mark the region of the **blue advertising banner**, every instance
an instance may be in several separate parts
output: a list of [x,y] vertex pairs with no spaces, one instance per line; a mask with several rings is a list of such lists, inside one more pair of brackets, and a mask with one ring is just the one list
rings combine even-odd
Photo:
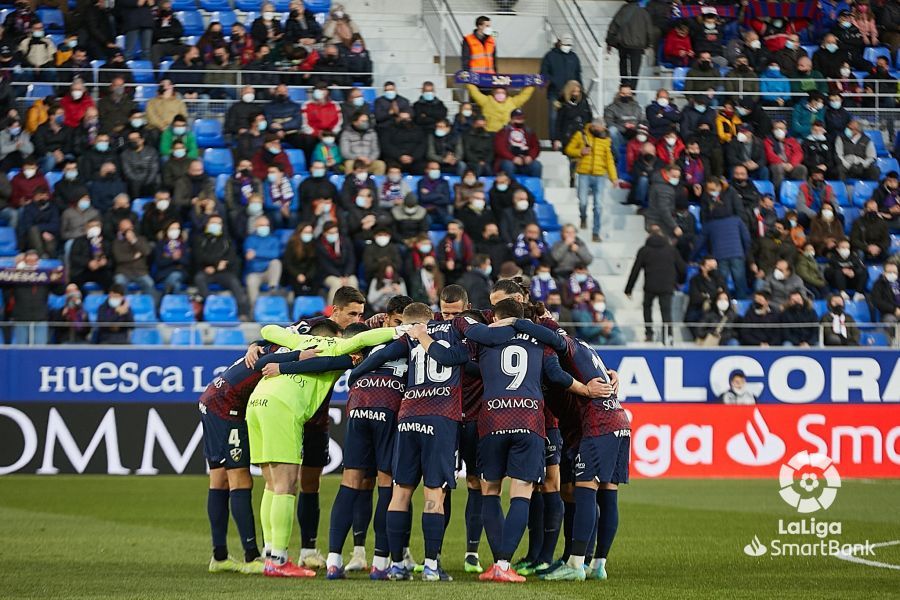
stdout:
[[[730,375],[738,369],[746,373],[749,389],[761,404],[854,403],[900,403],[900,353],[892,349],[840,350],[818,349],[803,351],[732,348],[726,349],[631,349],[599,350],[605,363],[619,372],[621,399],[627,402],[680,404],[713,402],[718,395],[727,390]],[[242,357],[234,351],[209,348],[94,348],[61,346],[50,348],[0,348],[0,402],[105,403],[182,403],[195,401],[216,374]],[[346,400],[346,378],[340,378],[332,400],[339,405]]]

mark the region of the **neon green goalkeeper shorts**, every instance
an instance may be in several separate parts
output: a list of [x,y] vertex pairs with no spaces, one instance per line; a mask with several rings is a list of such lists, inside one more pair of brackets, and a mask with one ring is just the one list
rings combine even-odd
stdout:
[[275,396],[261,396],[254,392],[248,402],[246,413],[249,439],[251,464],[277,463],[300,464],[303,432],[303,421],[289,405]]

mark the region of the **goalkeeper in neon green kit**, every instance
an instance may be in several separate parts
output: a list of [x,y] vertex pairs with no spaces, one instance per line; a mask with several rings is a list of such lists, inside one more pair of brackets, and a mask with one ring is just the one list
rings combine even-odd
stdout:
[[[295,511],[298,466],[301,462],[303,425],[318,409],[337,380],[352,363],[348,356],[344,362],[334,361],[333,370],[317,373],[298,374],[304,369],[292,369],[297,363],[285,362],[263,366],[263,374],[281,373],[261,380],[250,397],[246,413],[252,463],[261,467],[266,483],[261,505],[261,520],[266,543],[270,553],[266,560],[264,574],[275,577],[314,577],[316,572],[297,565],[288,560],[288,551]],[[299,335],[279,326],[271,325],[263,328],[261,334],[268,341],[294,351],[316,349],[321,357],[339,357],[353,353],[365,347],[386,343],[395,336],[395,328],[383,328],[367,331],[348,339],[340,339],[340,328],[332,321],[326,320],[313,327],[309,335]]]

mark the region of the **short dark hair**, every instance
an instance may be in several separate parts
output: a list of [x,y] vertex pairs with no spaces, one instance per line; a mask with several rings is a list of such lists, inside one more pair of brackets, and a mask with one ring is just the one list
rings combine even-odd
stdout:
[[309,334],[315,336],[336,336],[341,333],[341,329],[339,325],[330,319],[325,319],[315,323],[310,329]]
[[443,288],[440,294],[440,301],[448,303],[461,302],[466,306],[469,302],[468,294],[466,289],[461,286],[455,284],[451,284]]
[[482,324],[488,324],[484,314],[481,310],[473,309],[468,309],[459,314],[461,316],[470,319]]
[[492,288],[491,293],[498,292],[502,292],[508,295],[521,294],[528,296],[520,283],[513,279],[502,279],[497,281]]
[[483,23],[488,22],[491,20],[489,17],[482,15],[478,17],[477,18],[475,22],[476,27],[480,27]]
[[113,293],[125,296],[126,291],[124,286],[120,284],[112,284],[109,290],[109,293]]
[[486,254],[478,253],[480,254],[475,254],[472,260],[471,265],[477,267],[483,265],[490,260],[490,256]]
[[391,315],[402,315],[405,308],[414,302],[413,299],[408,296],[400,295],[395,295],[388,302],[385,309],[385,313]]
[[352,337],[360,333],[366,332],[370,329],[365,323],[361,322],[352,323],[346,327],[343,331],[343,335],[346,337]]
[[494,314],[497,319],[503,319],[508,317],[523,318],[524,316],[524,306],[522,303],[510,298],[508,298],[498,302],[494,307]]
[[332,303],[335,307],[343,308],[352,303],[358,303],[365,304],[365,297],[358,289],[348,286],[342,286],[335,292]]

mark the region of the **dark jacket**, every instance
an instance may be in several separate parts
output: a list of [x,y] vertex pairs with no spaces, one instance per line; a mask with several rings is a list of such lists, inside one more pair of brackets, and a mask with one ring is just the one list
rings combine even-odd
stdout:
[[181,243],[181,255],[176,258],[174,244],[168,240],[164,240],[157,243],[154,249],[155,281],[160,282],[165,280],[167,276],[174,272],[179,271],[185,274],[188,279],[191,263],[189,246],[185,243]]
[[693,106],[688,106],[682,113],[680,128],[682,138],[687,142],[694,136],[698,128],[701,124],[705,124],[709,125],[711,131],[715,131],[716,127],[716,111],[709,107],[702,113]]
[[435,125],[438,120],[445,119],[447,115],[447,109],[443,102],[438,98],[431,101],[426,101],[421,98],[413,104],[414,118],[414,122],[421,128],[429,130],[434,129]]
[[339,256],[335,257],[329,249],[330,244],[328,244],[323,235],[316,242],[316,251],[319,262],[319,271],[318,275],[322,281],[329,276],[343,277],[355,274],[357,266],[352,242],[348,237],[341,235],[339,241],[341,252]]
[[857,219],[853,224],[850,236],[851,246],[853,250],[868,254],[867,247],[872,244],[878,246],[881,250],[882,256],[884,256],[890,243],[889,223],[877,214],[872,215],[866,214]]
[[149,3],[139,6],[138,0],[117,0],[116,4],[116,8],[120,15],[122,24],[122,30],[126,32],[138,29],[152,29],[154,21],[153,14],[153,8]]
[[99,307],[97,317],[98,322],[111,323],[115,323],[118,325],[98,328],[97,341],[98,344],[127,344],[129,340],[129,331],[133,328],[134,316],[130,309],[123,314],[119,314],[116,310],[109,306],[107,301]]
[[411,112],[411,106],[409,100],[398,94],[394,100],[389,100],[383,96],[376,98],[374,106],[374,115],[376,123],[379,128],[385,126],[394,122],[395,115],[390,113],[392,104],[396,102],[399,112]]
[[462,139],[463,151],[463,160],[471,167],[476,166],[481,163],[492,165],[494,158],[493,143],[494,139],[494,135],[484,129],[477,131],[473,128],[463,135]]
[[609,26],[606,38],[606,44],[612,47],[624,49],[647,49],[653,41],[653,24],[649,14],[646,9],[636,2],[630,1],[619,9]]
[[426,149],[426,138],[422,129],[414,124],[408,126],[393,124],[386,128],[384,134],[385,139],[381,145],[383,158],[396,161],[403,155],[409,155],[418,161],[424,160]]
[[551,101],[559,95],[567,81],[574,80],[581,83],[581,66],[579,57],[573,52],[566,53],[556,47],[545,54],[542,60],[540,72],[547,83],[547,96]]
[[235,247],[226,235],[216,236],[205,234],[194,235],[191,254],[195,272],[199,272],[209,266],[216,268],[220,261],[224,260],[228,263],[226,270],[236,274],[240,272],[237,262],[237,255]]
[[658,139],[665,135],[673,126],[679,126],[681,119],[681,114],[678,108],[671,103],[666,107],[662,107],[655,101],[647,106],[646,113],[650,136],[655,139]]
[[36,156],[40,157],[57,150],[61,150],[65,154],[72,154],[73,150],[73,129],[61,125],[59,130],[54,133],[48,123],[43,123],[35,132],[31,138],[34,148]]
[[734,258],[744,258],[750,254],[751,245],[749,233],[743,221],[738,216],[727,217],[727,218],[710,220],[704,224],[701,235],[696,244],[695,257],[700,255],[708,242],[709,248],[709,254],[713,255],[717,260],[722,260]]
[[630,295],[635,285],[638,275],[644,270],[644,292],[655,294],[672,294],[679,283],[683,282],[686,270],[685,263],[676,249],[665,236],[657,235],[650,235],[643,247],[638,250],[625,290],[626,295]]
[[807,305],[803,307],[790,307],[782,312],[779,316],[779,322],[784,325],[791,325],[781,329],[781,336],[782,342],[790,342],[796,346],[804,342],[812,346],[818,345],[818,328],[814,326],[808,327],[800,327],[799,324],[808,324],[818,322],[818,317],[815,311]]
[[894,315],[896,308],[900,305],[897,301],[892,289],[891,284],[882,276],[876,280],[870,294],[870,300],[875,309],[880,313],[882,317],[885,315]]
[[32,202],[26,205],[21,209],[18,227],[20,236],[24,237],[31,228],[35,227],[42,233],[50,233],[59,239],[60,233],[61,217],[59,207],[49,200],[39,205],[37,202]]
[[705,277],[700,273],[690,279],[688,289],[688,311],[702,311],[705,303],[709,302],[710,306],[714,305],[718,291],[727,289],[726,282],[723,276],[717,271],[713,271],[710,277]]
[[[291,133],[299,131],[302,126],[302,120],[301,105],[288,99],[282,99],[275,98],[263,106],[263,112],[267,121],[270,125],[278,122],[286,133]],[[246,127],[246,123],[242,126]]]
[[[94,257],[92,251],[91,243],[85,235],[74,239],[69,256],[69,272],[70,280],[79,282],[93,280],[88,275],[88,264]],[[106,274],[102,279],[110,279],[112,271],[112,251],[111,244],[105,235],[101,243],[102,251],[102,255],[105,255],[108,260],[107,266],[103,270]]]
[[[738,141],[736,137],[725,146],[725,156],[726,164],[729,169],[747,160],[744,156],[745,149],[746,144]],[[759,137],[754,136],[748,153],[749,159],[761,166],[767,165],[764,146]]]
[[491,308],[490,293],[493,282],[489,276],[485,275],[482,271],[474,269],[469,269],[455,282],[467,290],[469,301],[473,309],[480,310]]
[[246,129],[249,125],[257,116],[263,112],[263,108],[261,104],[239,101],[232,104],[226,112],[223,130],[226,134],[233,135],[237,135],[239,129]]
[[555,130],[553,133],[553,141],[559,141],[565,146],[574,133],[582,131],[587,124],[590,123],[592,116],[591,108],[586,99],[582,98],[578,103],[573,103],[560,99],[559,101],[560,105],[557,111],[557,117]]
[[740,322],[745,325],[752,325],[740,328],[740,332],[739,336],[741,345],[754,346],[759,346],[765,343],[771,346],[781,345],[782,339],[781,331],[776,327],[771,327],[779,322],[779,315],[770,310],[762,315],[756,314],[752,306],[751,306],[742,318]]

